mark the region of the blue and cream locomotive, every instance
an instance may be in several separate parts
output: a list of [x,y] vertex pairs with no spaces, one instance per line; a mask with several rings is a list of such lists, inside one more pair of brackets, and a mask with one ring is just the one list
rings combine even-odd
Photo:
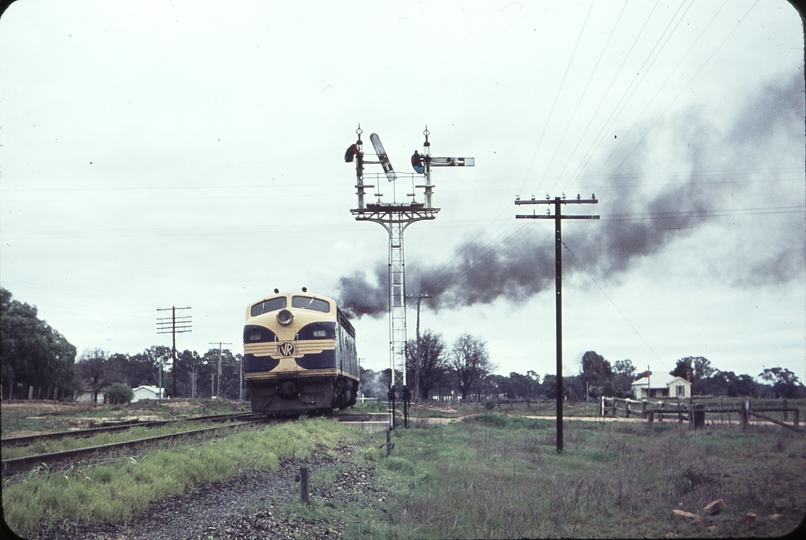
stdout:
[[275,293],[250,304],[247,309],[243,338],[244,344],[244,377],[250,392],[252,411],[265,413],[294,415],[312,411],[326,411],[355,405],[359,384],[359,372],[355,343],[355,330],[333,299],[309,293],[304,287],[301,293],[281,293],[275,288]]

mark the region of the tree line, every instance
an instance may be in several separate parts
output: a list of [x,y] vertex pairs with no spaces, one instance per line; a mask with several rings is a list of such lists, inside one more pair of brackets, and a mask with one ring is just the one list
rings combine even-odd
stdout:
[[[457,395],[465,399],[469,397],[483,398],[500,397],[513,400],[534,401],[555,400],[557,392],[556,374],[546,374],[541,376],[531,369],[524,374],[512,372],[507,376],[492,373],[494,366],[486,350],[485,342],[468,334],[461,335],[450,349],[440,334],[426,328],[419,338],[408,342],[406,349],[407,383],[415,399],[426,400],[433,396]],[[735,397],[784,398],[806,397],[806,388],[791,370],[781,367],[765,368],[757,377],[716,369],[708,359],[700,356],[689,356],[677,360],[675,368],[668,373],[691,381],[693,394]],[[563,394],[571,401],[597,399],[602,396],[613,397],[633,397],[631,384],[635,381],[647,375],[648,371],[639,371],[630,359],[616,360],[612,363],[594,351],[586,351],[580,360],[580,371],[575,375],[563,377]],[[362,391],[371,397],[386,398],[392,371],[388,369],[378,372],[362,369]]]
[[[192,398],[218,396],[238,400],[240,393],[240,366],[243,356],[226,349],[211,349],[202,355],[190,350],[179,351],[174,366],[170,347],[155,345],[138,354],[111,353],[97,348],[83,352],[78,358],[76,348],[38,316],[36,307],[13,299],[9,291],[0,287],[0,342],[2,358],[0,384],[3,399],[72,399],[88,390],[94,399],[114,384],[123,384],[132,389],[142,385],[158,386],[161,378],[166,397]],[[464,399],[503,396],[508,399],[529,401],[552,400],[557,397],[556,375],[540,375],[531,370],[523,374],[512,372],[507,376],[493,373],[495,366],[483,340],[467,333],[460,336],[449,349],[441,334],[427,329],[417,338],[408,342],[405,350],[407,383],[414,399],[425,400],[435,395],[457,395]],[[756,377],[717,369],[703,356],[679,358],[670,374],[690,379],[694,395],[724,395],[734,397],[806,397],[806,387],[791,370],[781,367],[766,368]],[[564,377],[563,392],[570,400],[597,399],[601,396],[631,397],[631,383],[644,376],[629,359],[617,360],[612,363],[594,351],[583,353],[579,374]],[[361,389],[366,396],[386,399],[392,370],[375,371],[361,368]],[[173,391],[174,367],[176,372],[176,392]],[[244,400],[249,398],[244,384]]]
[[[240,391],[240,363],[243,357],[228,350],[211,349],[202,355],[190,350],[177,351],[176,366],[176,391],[174,396],[172,351],[170,347],[155,345],[138,354],[111,353],[98,348],[86,351],[77,357],[77,350],[61,334],[39,318],[36,307],[16,300],[8,290],[0,287],[0,342],[2,358],[0,387],[3,399],[74,399],[85,391],[91,392],[93,402],[106,390],[116,384],[123,384],[132,389],[142,385],[158,386],[161,378],[166,397],[210,397],[214,395],[238,400]],[[221,378],[218,374],[219,359],[221,366]]]

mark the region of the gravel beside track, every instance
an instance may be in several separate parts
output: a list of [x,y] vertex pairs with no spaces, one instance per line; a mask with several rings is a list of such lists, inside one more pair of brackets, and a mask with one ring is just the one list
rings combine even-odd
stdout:
[[[62,523],[47,532],[32,538],[62,540],[85,539],[110,540],[149,540],[153,539],[180,540],[202,539],[241,540],[264,538],[293,539],[328,539],[341,537],[347,526],[346,522],[287,518],[282,509],[287,503],[300,500],[300,485],[294,480],[301,466],[309,467],[311,500],[319,504],[334,503],[338,505],[349,503],[383,513],[390,499],[388,492],[373,486],[374,469],[359,466],[349,459],[355,448],[347,446],[338,449],[336,457],[319,452],[304,460],[282,459],[276,471],[250,471],[227,481],[200,484],[188,493],[169,497],[153,503],[144,511],[131,517],[127,523]],[[334,481],[326,486],[317,480],[317,475],[330,469],[336,472]]]

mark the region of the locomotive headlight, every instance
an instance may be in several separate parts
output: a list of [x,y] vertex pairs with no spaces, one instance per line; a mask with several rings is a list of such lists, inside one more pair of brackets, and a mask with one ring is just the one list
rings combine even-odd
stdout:
[[325,330],[314,330],[313,333],[313,337],[320,338],[326,338],[327,336],[327,331]]
[[254,333],[249,335],[249,341],[260,341],[261,337],[261,334],[257,333]]
[[277,315],[277,321],[282,325],[287,325],[291,323],[293,318],[293,314],[287,309],[282,309]]

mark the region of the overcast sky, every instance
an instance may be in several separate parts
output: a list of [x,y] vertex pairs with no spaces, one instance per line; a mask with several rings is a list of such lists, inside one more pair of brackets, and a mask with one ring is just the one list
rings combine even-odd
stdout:
[[[11,5],[0,20],[0,283],[78,347],[134,354],[154,345],[170,345],[170,335],[157,335],[157,308],[191,306],[192,332],[177,336],[177,348],[204,351],[221,341],[240,353],[246,305],[273,291],[308,289],[352,304],[384,300],[388,239],[381,225],[355,221],[355,167],[342,159],[360,124],[365,141],[378,132],[401,181],[374,180],[381,167],[368,165],[367,182],[378,185],[383,202],[404,201],[411,188],[409,156],[422,145],[427,124],[433,156],[474,156],[476,167],[435,169],[437,220],[412,224],[404,233],[408,293],[430,292],[436,299],[422,305],[421,326],[442,334],[449,346],[464,331],[485,341],[498,373],[554,373],[555,341],[553,222],[514,217],[546,206],[514,206],[515,197],[596,195],[600,205],[565,206],[564,213],[599,214],[601,220],[564,221],[564,372],[577,374],[583,352],[592,349],[611,361],[630,358],[638,368],[667,373],[684,356],[705,356],[719,369],[754,375],[781,364],[806,381],[806,274],[803,35],[799,14],[784,0],[624,1],[311,2],[89,1],[22,0]],[[389,366],[387,317],[382,311],[353,319],[363,367],[379,370]],[[416,311],[409,306],[408,335],[414,337]]]

